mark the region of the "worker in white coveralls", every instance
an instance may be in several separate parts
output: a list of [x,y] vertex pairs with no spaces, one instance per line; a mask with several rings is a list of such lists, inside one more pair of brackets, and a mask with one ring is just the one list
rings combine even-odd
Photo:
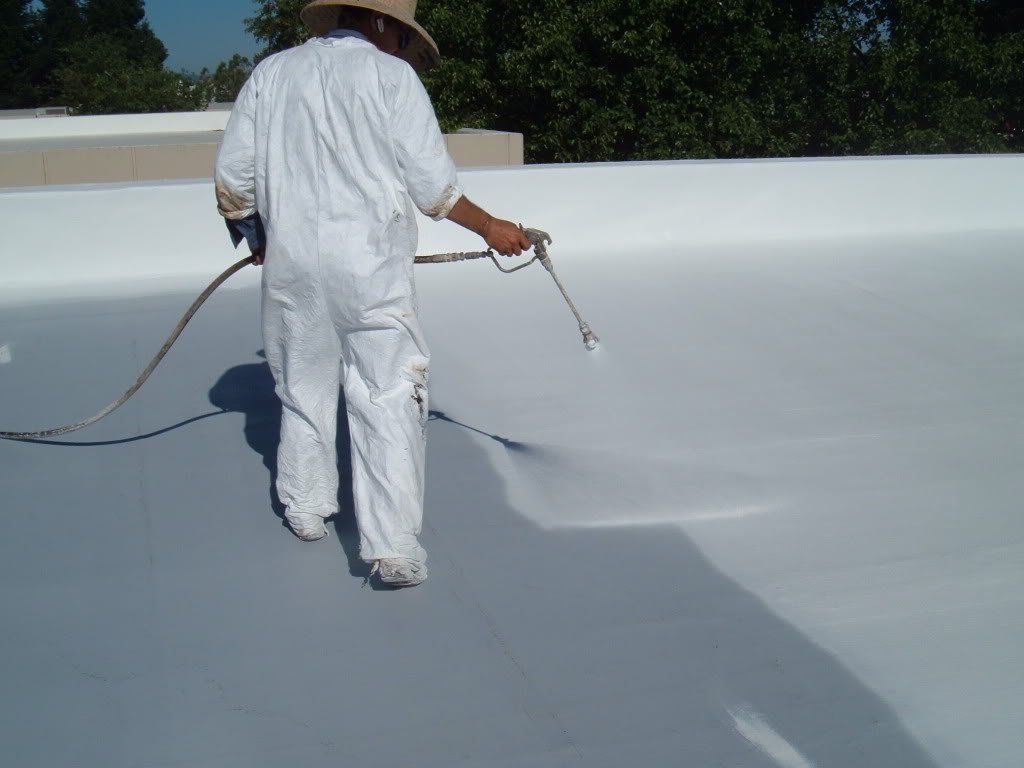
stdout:
[[436,44],[414,19],[416,0],[315,1],[303,8],[302,19],[317,38],[261,61],[241,90],[225,132],[216,167],[217,201],[236,245],[245,238],[262,269],[262,321],[266,354],[283,407],[276,487],[291,528],[299,538],[311,542],[327,536],[324,521],[337,513],[338,473],[335,446],[339,386],[344,385],[352,446],[353,490],[362,557],[385,584],[412,587],[427,578],[426,554],[417,539],[422,526],[429,352],[420,327],[413,271],[418,232],[413,207],[436,220],[447,218],[481,235],[492,249],[504,255],[519,255],[531,245],[519,226],[492,217],[464,197],[431,104],[417,73],[440,61]]

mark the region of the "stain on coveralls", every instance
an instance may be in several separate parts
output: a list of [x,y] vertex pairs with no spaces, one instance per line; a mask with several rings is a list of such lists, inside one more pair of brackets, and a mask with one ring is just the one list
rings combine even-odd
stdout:
[[429,369],[427,365],[423,364],[413,364],[412,369],[413,381],[412,379],[413,389],[412,401],[416,404],[418,416],[423,434],[426,439],[426,426],[428,421],[429,409],[428,393]]
[[218,158],[216,179],[219,208],[228,219],[259,213],[268,237],[262,296],[263,332],[267,356],[283,408],[277,489],[288,515],[330,516],[338,512],[338,470],[334,452],[339,386],[344,386],[352,447],[353,492],[363,560],[399,557],[424,562],[427,555],[417,541],[422,525],[430,353],[419,324],[413,269],[417,240],[414,206],[436,220],[446,217],[462,193],[427,93],[410,65],[357,38],[316,38],[301,46],[269,57],[258,66],[238,97]]

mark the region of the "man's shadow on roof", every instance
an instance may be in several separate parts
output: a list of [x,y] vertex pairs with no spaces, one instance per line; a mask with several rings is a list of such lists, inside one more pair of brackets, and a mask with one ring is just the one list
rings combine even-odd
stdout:
[[[425,543],[444,566],[438,576],[461,593],[488,595],[488,636],[516,650],[516,664],[536,675],[523,694],[531,706],[571,719],[571,727],[554,731],[558,749],[598,752],[629,741],[632,754],[650,754],[657,765],[816,766],[933,768],[936,764],[905,729],[896,713],[835,658],[770,610],[758,598],[720,572],[681,530],[672,526],[629,526],[613,529],[536,528],[503,500],[503,482],[467,429],[498,441],[513,451],[531,449],[465,425],[441,412],[432,412],[435,427]],[[275,514],[284,512],[273,489],[281,414],[268,365],[259,362],[228,369],[209,393],[218,408],[245,414],[244,434],[249,445],[261,456],[271,478],[270,499]],[[364,576],[352,508],[347,420],[341,417],[337,441],[341,478],[341,512],[335,525],[353,576]],[[350,679],[359,696],[368,695],[385,681],[396,686],[404,682],[410,658],[397,662],[390,645],[363,658],[370,673]],[[427,648],[442,645],[451,628],[428,623],[419,628]],[[457,475],[473,482],[436,482]],[[418,595],[431,601],[429,590]]]
[[[209,392],[210,403],[224,411],[244,413],[245,417],[244,436],[249,446],[260,455],[269,475],[269,497],[270,507],[286,529],[285,508],[278,496],[276,488],[277,472],[277,454],[280,441],[282,406],[276,394],[273,378],[268,364],[264,362],[237,366],[225,372]],[[340,481],[339,486],[339,514],[333,519],[335,531],[348,560],[350,574],[357,577],[365,577],[369,569],[359,556],[359,536],[355,521],[352,493],[350,443],[347,420],[344,416],[346,406],[343,392],[339,392],[339,421],[336,443]],[[258,356],[265,358],[262,349]]]
[[[260,455],[269,475],[269,500],[271,509],[285,528],[285,508],[277,493],[277,454],[280,441],[282,406],[276,394],[273,378],[268,364],[264,362],[237,366],[225,372],[208,393],[210,402],[222,412],[239,412],[245,415],[244,435],[249,446]],[[355,520],[352,489],[351,446],[346,413],[346,404],[343,391],[339,395],[338,412],[340,416],[336,440],[339,475],[339,513],[333,520],[335,531],[348,560],[349,570],[353,576],[364,578],[370,569],[359,557],[359,535]],[[476,432],[480,431],[449,418],[442,412],[432,411],[429,419],[448,421]],[[265,359],[262,349],[257,355]],[[504,443],[508,441],[493,437]]]

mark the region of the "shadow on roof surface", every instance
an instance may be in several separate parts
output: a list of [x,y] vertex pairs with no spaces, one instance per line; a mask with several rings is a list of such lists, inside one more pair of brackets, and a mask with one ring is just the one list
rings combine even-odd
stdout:
[[[836,660],[766,608],[757,598],[719,572],[677,527],[656,526],[600,531],[541,531],[504,503],[504,483],[463,430],[516,446],[514,442],[462,424],[442,412],[433,412],[425,541],[436,571],[447,572],[427,600],[453,600],[484,623],[489,638],[472,652],[486,655],[485,663],[510,667],[520,679],[517,692],[494,690],[488,695],[521,697],[533,721],[542,721],[543,747],[524,732],[517,749],[548,754],[521,764],[511,752],[495,765],[626,765],[627,761],[656,760],[659,765],[754,766],[934,766],[933,762],[902,726],[893,711]],[[281,409],[267,364],[240,365],[225,372],[209,393],[215,407],[245,414],[244,438],[268,470],[270,507],[283,520],[283,510],[273,488]],[[416,696],[462,698],[466,692],[448,686],[435,654],[453,627],[409,625],[401,657],[382,652],[375,661],[385,669],[386,695],[407,696],[405,674],[427,684]],[[354,578],[363,578],[368,568],[360,561],[351,500],[348,432],[342,418],[337,443],[342,481],[341,509],[334,527]],[[376,670],[371,665],[334,695],[372,698]],[[439,738],[439,743],[475,741],[471,699],[466,701],[467,719]],[[373,713],[335,725],[346,742],[377,718]],[[445,765],[428,738],[416,747],[418,765]],[[374,644],[373,629],[362,641]]]

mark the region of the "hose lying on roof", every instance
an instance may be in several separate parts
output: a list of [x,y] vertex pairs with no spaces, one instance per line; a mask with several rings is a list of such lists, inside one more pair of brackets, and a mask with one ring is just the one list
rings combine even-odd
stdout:
[[[255,263],[255,258],[251,256],[237,262],[216,277],[189,307],[160,350],[130,388],[119,398],[88,419],[80,422],[48,430],[32,432],[0,432],[0,440],[35,440],[52,438],[81,430],[98,422],[126,403],[140,390],[180,336],[193,317],[214,292],[232,276],[247,266]],[[477,259],[490,258],[498,269],[507,274],[518,271],[539,260],[551,275],[577,320],[587,349],[596,350],[599,341],[579,312],[553,268],[546,246],[552,242],[548,233],[534,229],[524,230],[534,247],[534,256],[530,261],[510,269],[505,269],[500,265],[492,251],[446,253],[415,257],[416,264],[454,262]]]

